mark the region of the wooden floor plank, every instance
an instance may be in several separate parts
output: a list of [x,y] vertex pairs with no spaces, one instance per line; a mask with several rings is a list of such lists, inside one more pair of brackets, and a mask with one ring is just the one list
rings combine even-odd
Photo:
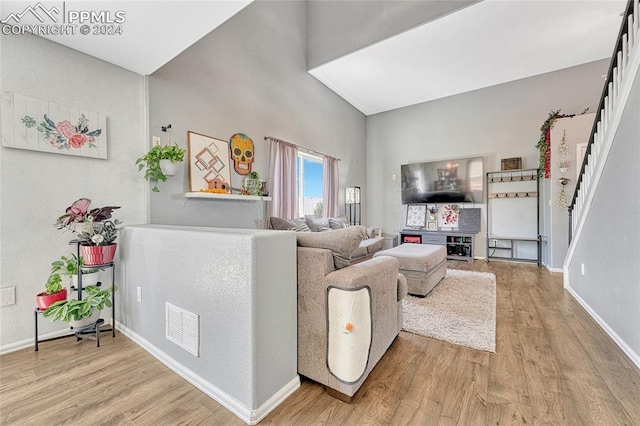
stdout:
[[[497,296],[496,353],[489,353],[402,332],[365,382],[350,405],[325,394],[322,386],[303,377],[300,388],[260,423],[267,425],[450,425],[543,424],[566,425],[611,424],[640,424],[640,373],[624,354],[562,287],[561,276],[529,264],[477,261],[470,263],[452,261],[451,268],[495,273],[497,278]],[[42,343],[38,354],[28,349],[0,356],[0,425],[85,424],[135,425],[164,424],[243,425],[240,420],[219,404],[176,375],[120,333],[113,339],[105,334],[98,349],[91,341],[77,343],[71,338]]]

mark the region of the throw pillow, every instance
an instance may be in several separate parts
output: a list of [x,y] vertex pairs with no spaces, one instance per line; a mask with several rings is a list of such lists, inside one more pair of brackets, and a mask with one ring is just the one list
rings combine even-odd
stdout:
[[311,216],[306,216],[305,218],[307,224],[311,230],[311,231],[316,232],[320,232],[320,228],[323,227],[329,228],[330,227],[328,218],[322,218]]
[[301,218],[289,219],[277,217],[270,217],[271,228],[275,230],[293,230],[299,232],[309,232],[311,231],[307,225],[305,218]]
[[270,222],[272,229],[277,230],[288,230],[298,225],[297,224],[294,220],[285,219],[285,218],[274,217],[270,217]]
[[328,218],[330,227],[333,229],[341,229],[346,227],[349,226],[348,220],[346,215],[342,215],[342,216]]
[[307,225],[306,223],[302,223],[288,229],[297,232],[311,232],[311,230]]
[[331,250],[334,260],[335,269],[340,269],[349,266],[352,253],[358,247],[366,234],[366,229],[362,226],[355,226],[330,232],[306,233],[299,233],[297,236],[297,244],[302,247],[321,248]]

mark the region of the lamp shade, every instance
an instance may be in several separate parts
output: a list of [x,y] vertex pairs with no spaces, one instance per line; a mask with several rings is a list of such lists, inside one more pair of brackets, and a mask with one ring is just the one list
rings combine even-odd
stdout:
[[346,204],[360,204],[360,187],[356,186],[349,186],[351,187],[346,187]]

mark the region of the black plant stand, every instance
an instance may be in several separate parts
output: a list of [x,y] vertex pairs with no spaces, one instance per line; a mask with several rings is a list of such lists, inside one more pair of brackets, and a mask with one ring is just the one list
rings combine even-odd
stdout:
[[[112,277],[111,282],[112,290],[111,294],[112,312],[112,324],[110,328],[100,328],[104,324],[104,320],[100,318],[96,322],[85,327],[75,329],[71,326],[72,333],[65,335],[47,339],[40,340],[38,336],[38,315],[45,311],[36,308],[34,311],[34,351],[38,351],[40,342],[64,338],[72,336],[76,336],[76,341],[80,341],[84,339],[96,340],[98,348],[100,345],[99,334],[102,332],[111,332],[113,337],[115,337],[115,319],[116,315],[115,302],[115,264],[112,262],[107,264],[83,266],[78,265],[78,280],[77,287],[70,287],[70,291],[78,291],[78,300],[82,300],[82,292],[84,288],[82,284],[82,280],[83,270],[100,269],[104,269],[111,268]],[[78,263],[80,259],[80,241],[74,240],[69,244],[75,244]],[[102,282],[98,282],[96,286],[101,286]]]

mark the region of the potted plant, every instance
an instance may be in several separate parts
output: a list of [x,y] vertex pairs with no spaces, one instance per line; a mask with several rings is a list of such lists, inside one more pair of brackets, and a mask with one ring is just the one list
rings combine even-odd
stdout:
[[262,195],[262,182],[259,175],[256,171],[251,171],[243,180],[243,187],[248,195]]
[[53,304],[44,311],[43,316],[48,317],[55,321],[59,320],[67,322],[74,328],[82,328],[94,323],[99,319],[100,311],[107,307],[111,307],[112,305],[110,298],[111,293],[116,290],[111,288],[102,290],[95,286],[88,286],[86,289],[86,296],[81,300],[73,299],[60,301]]
[[[68,256],[61,256],[59,260],[52,262],[51,273],[60,273],[69,277],[74,288],[78,286],[77,280],[78,274],[78,259],[75,254],[71,254]],[[85,269],[83,272],[83,286],[92,285],[98,285],[98,273],[103,269]],[[80,257],[80,266],[83,265],[82,257]]]
[[153,192],[159,192],[158,182],[167,180],[167,176],[172,176],[178,173],[179,169],[184,157],[186,150],[181,148],[178,145],[169,143],[163,146],[158,144],[154,145],[145,155],[137,159],[138,171],[145,170],[144,178],[150,181],[155,185],[152,189]]
[[80,247],[80,252],[84,265],[89,266],[107,264],[112,262],[114,257],[117,246],[115,239],[117,238],[118,226],[122,223],[117,219],[111,220],[113,210],[120,207],[109,206],[88,211],[90,200],[85,198],[81,198],[75,202],[72,206],[67,209],[66,214],[58,218],[56,225],[60,228],[68,228],[77,234]]
[[41,310],[46,310],[48,307],[57,302],[66,300],[67,296],[67,290],[62,285],[62,279],[59,273],[52,273],[45,284],[45,291],[36,295],[37,307]]
[[89,210],[91,200],[87,198],[80,198],[74,202],[71,206],[66,209],[65,214],[59,217],[54,225],[58,229],[68,229],[73,232],[80,233],[87,231],[96,226],[100,223],[106,220],[111,219],[113,210],[119,209],[119,206],[106,206]]

